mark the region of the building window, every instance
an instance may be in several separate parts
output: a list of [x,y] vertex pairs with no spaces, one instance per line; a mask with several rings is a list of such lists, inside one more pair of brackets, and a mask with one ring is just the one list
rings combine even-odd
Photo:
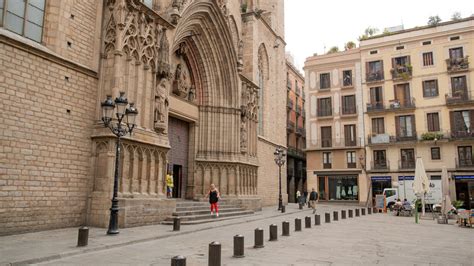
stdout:
[[469,137],[474,136],[474,110],[461,110],[459,111],[452,111],[450,112],[451,124],[451,131],[452,131],[451,135],[454,137]]
[[423,40],[422,45],[431,45],[432,42],[430,41],[424,41]]
[[346,87],[352,86],[352,70],[344,70],[343,73],[343,86]]
[[433,52],[425,52],[427,53],[423,53],[423,66],[430,66],[434,65],[433,54]]
[[461,39],[460,38],[460,36],[452,36],[454,37],[450,37],[450,41],[453,41]]
[[427,80],[423,81],[422,85],[423,87],[423,97],[434,97],[439,95],[438,88],[438,83],[437,79],[432,79],[434,80]]
[[462,99],[468,99],[467,88],[466,76],[460,76],[456,77],[453,77],[451,78],[452,94],[453,97],[459,97]]
[[427,115],[428,131],[431,132],[435,132],[440,131],[439,118],[439,114],[437,113],[428,113]]
[[358,145],[357,144],[356,137],[356,125],[344,125],[344,132],[345,142],[345,146],[349,146],[349,147]]
[[386,151],[384,150],[374,150],[374,156],[373,169],[387,169],[388,167],[386,159]]
[[414,115],[409,115],[405,116],[396,116],[395,119],[396,128],[397,136],[398,140],[409,139],[411,139],[416,138],[415,125],[415,119]]
[[376,54],[378,54],[378,50],[373,50],[369,52],[371,55]]
[[401,149],[401,163],[400,165],[401,169],[414,169],[415,167],[415,158],[414,149]]
[[330,73],[324,73],[320,74],[320,89],[326,89],[330,88]]
[[153,0],[142,0],[140,1],[144,3],[144,5],[145,5],[151,9],[153,8]]
[[401,50],[405,49],[405,46],[403,45],[399,45],[401,46],[396,46],[396,50]]
[[372,134],[383,134],[385,133],[384,128],[384,118],[382,117],[380,118],[373,118],[372,121]]
[[366,79],[368,82],[373,81],[383,80],[384,77],[383,72],[383,61],[381,60],[376,61],[368,62],[367,65],[366,70],[367,68],[367,74]]
[[371,87],[370,90],[370,102],[368,108],[368,109],[372,110],[376,110],[383,109],[383,92],[382,87]]
[[440,147],[432,147],[431,150],[431,159],[434,160],[439,160],[441,159],[440,152]]
[[342,99],[342,114],[356,114],[356,106],[355,101],[356,103],[355,95],[349,95],[347,96],[343,96]]
[[346,153],[347,163],[347,168],[356,168],[356,152],[354,151],[349,151]]
[[45,3],[45,0],[24,0],[20,1],[16,0],[0,0],[0,24],[7,29],[18,34],[37,42],[41,42],[42,38]]
[[458,48],[453,48],[449,49],[449,53],[450,59],[459,59],[463,58],[463,48],[461,47],[456,47]]
[[332,130],[331,126],[327,126],[325,127],[321,127],[321,136],[322,144],[321,142],[322,147],[332,147]]
[[459,146],[458,149],[458,156],[457,165],[459,168],[459,166],[463,167],[470,166],[468,167],[474,166],[474,163],[472,150],[472,146]]
[[332,159],[331,152],[323,152],[323,167],[324,169],[328,169],[332,168]]
[[331,98],[329,97],[325,98],[320,98],[318,99],[317,112],[318,117],[331,116],[332,116],[332,109]]

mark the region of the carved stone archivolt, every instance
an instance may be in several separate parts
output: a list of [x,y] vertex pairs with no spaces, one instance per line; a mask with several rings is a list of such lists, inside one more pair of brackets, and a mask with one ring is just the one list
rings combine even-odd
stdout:
[[181,43],[175,53],[176,67],[174,73],[174,79],[172,85],[172,93],[177,96],[186,100],[193,102],[196,97],[196,90],[194,78],[190,67],[189,67],[187,55],[188,52],[185,44]]

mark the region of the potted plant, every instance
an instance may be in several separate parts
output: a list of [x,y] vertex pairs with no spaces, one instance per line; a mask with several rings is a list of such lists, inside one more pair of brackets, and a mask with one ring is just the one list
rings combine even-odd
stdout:
[[245,2],[241,4],[241,11],[242,13],[246,13],[247,11],[247,6],[248,8],[247,2],[246,4]]

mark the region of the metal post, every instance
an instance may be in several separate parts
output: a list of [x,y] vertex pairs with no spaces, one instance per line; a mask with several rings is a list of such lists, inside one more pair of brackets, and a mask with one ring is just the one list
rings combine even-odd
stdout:
[[182,256],[183,255],[179,255],[174,257],[171,259],[171,266],[186,266],[186,257]]
[[256,228],[254,232],[254,248],[263,248],[264,246],[264,230],[261,228]]
[[173,220],[173,231],[180,231],[180,219],[179,217],[175,217]]
[[240,258],[244,257],[244,236],[242,235],[235,235],[234,238],[234,253],[233,257],[238,258]]
[[209,250],[208,265],[211,266],[220,266],[221,264],[221,244],[218,242],[215,241],[209,244]]
[[[113,194],[112,203],[110,210],[110,216],[109,225],[108,229],[107,234],[117,234],[119,233],[118,226],[118,213],[119,209],[117,195],[118,191],[119,171],[119,165],[121,138],[120,134],[117,136],[116,145],[116,152],[115,165]],[[121,129],[121,120],[117,122],[119,130]]]
[[330,213],[325,213],[325,223],[330,223]]
[[295,231],[299,231],[303,230],[301,228],[301,220],[300,218],[296,218],[295,221]]
[[365,208],[361,208],[361,215],[365,216],[366,215],[366,211],[365,213],[366,209]]
[[78,239],[77,246],[79,247],[86,246],[88,245],[88,241],[89,229],[88,227],[83,226],[79,228],[78,233]]
[[358,217],[360,216],[360,211],[357,207],[355,210],[355,216]]
[[281,182],[281,166],[279,163],[279,205],[278,210],[281,210],[283,205],[282,200]]
[[305,219],[305,228],[311,228],[311,218],[310,216],[306,216]]
[[299,206],[299,209],[302,210],[303,208],[303,204],[299,203],[298,202]]
[[334,221],[338,221],[338,211],[333,211],[333,219]]
[[372,210],[369,206],[367,209],[368,214],[371,215],[372,214]]
[[278,232],[277,225],[275,224],[271,224],[269,227],[269,231],[270,237],[269,241],[277,241],[278,239]]
[[353,218],[353,211],[354,210],[350,209],[348,211],[348,216],[349,218]]
[[281,213],[285,213],[286,211],[286,206],[284,205],[282,205],[281,209]]
[[315,225],[321,225],[321,221],[320,216],[321,215],[317,214],[315,216]]
[[346,219],[346,211],[345,210],[341,210],[341,219]]
[[377,212],[377,208],[375,207],[373,207],[373,213],[376,214]]
[[290,225],[289,221],[285,221],[283,222],[282,223],[282,236],[289,236],[290,234]]

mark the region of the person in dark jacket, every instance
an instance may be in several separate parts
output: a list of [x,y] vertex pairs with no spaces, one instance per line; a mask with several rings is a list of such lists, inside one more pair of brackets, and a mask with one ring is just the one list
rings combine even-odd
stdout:
[[313,210],[313,215],[316,211],[316,204],[319,198],[318,193],[314,190],[316,189],[312,188],[312,191],[309,196],[309,203],[311,207]]
[[220,197],[220,194],[214,184],[211,184],[209,192],[207,195],[208,198],[209,196],[209,200],[211,207],[211,215],[213,215],[213,212],[215,209],[216,217],[219,217],[218,208],[218,201]]

